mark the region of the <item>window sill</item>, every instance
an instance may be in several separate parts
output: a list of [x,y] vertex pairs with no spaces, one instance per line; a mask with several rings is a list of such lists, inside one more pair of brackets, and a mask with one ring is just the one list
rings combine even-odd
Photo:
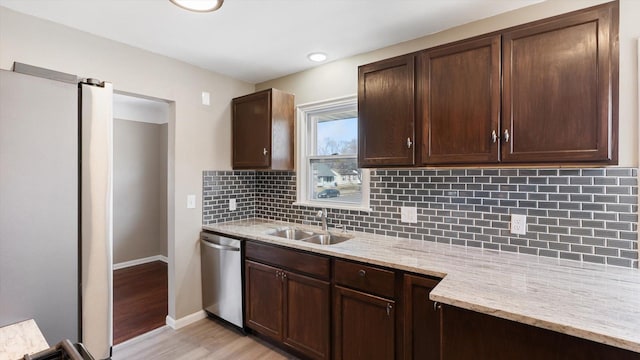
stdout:
[[301,202],[297,201],[293,203],[293,205],[317,208],[322,208],[342,210],[346,210],[366,212],[368,213],[372,211],[372,209],[368,207],[359,206],[355,205],[348,205],[332,202],[321,202],[323,203],[315,202]]

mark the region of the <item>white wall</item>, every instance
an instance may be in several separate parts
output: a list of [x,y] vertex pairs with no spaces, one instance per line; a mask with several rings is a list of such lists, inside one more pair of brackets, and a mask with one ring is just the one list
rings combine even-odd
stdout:
[[[177,319],[201,310],[200,259],[197,243],[202,221],[201,205],[202,173],[204,169],[231,169],[231,145],[230,102],[231,98],[252,92],[255,86],[165,57],[53,23],[22,14],[0,7],[0,69],[10,69],[15,61],[87,77],[91,77],[112,82],[116,90],[171,101],[172,120],[169,125],[169,193],[174,195],[168,199],[169,222],[169,316]],[[209,91],[212,95],[211,107],[200,105],[200,91]],[[188,194],[196,194],[199,200],[195,209],[186,209],[186,198]]]
[[166,124],[159,124],[114,118],[113,147],[113,161],[114,165],[113,180],[113,263],[115,264],[162,255],[167,256],[166,196],[166,161]]
[[[300,104],[332,98],[340,97],[357,93],[357,66],[375,61],[491,32],[606,2],[602,0],[548,0],[541,3],[457,27],[417,39],[334,62],[308,70],[256,85],[256,91],[272,87],[295,94],[296,103]],[[619,107],[620,134],[619,143],[619,166],[638,166],[638,92],[637,39],[640,35],[640,0],[620,0],[620,75],[619,92],[620,96]]]

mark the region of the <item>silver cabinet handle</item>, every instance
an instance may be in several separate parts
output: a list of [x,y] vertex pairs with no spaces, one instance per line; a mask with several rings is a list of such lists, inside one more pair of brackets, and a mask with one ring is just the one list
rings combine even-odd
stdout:
[[496,143],[497,141],[497,134],[495,130],[493,130],[491,134],[491,138],[493,143]]
[[366,271],[362,269],[358,271],[358,275],[361,277],[365,277],[366,275]]
[[240,251],[240,248],[232,247],[234,246],[223,245],[212,243],[201,239],[201,244],[208,247],[221,250],[232,251]]
[[411,148],[412,144],[413,144],[410,137],[408,137],[407,140],[407,148]]
[[394,307],[390,304],[387,304],[387,306],[386,311],[388,316],[390,316],[391,309]]
[[265,148],[263,148],[263,155],[267,156],[266,155],[268,154],[268,150]]
[[510,138],[509,131],[508,129],[505,129],[504,133],[504,137],[505,143],[508,143]]
[[275,273],[275,277],[277,278],[281,275],[279,273],[281,272],[277,271]]
[[437,310],[441,309],[441,305],[440,303],[436,301],[436,302],[433,303],[434,311],[439,311]]

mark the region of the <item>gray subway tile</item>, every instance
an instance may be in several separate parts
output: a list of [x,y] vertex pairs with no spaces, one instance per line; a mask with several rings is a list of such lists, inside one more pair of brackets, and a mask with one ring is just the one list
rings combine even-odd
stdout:
[[606,258],[602,256],[591,255],[587,254],[583,254],[582,259],[583,261],[592,263],[605,264],[606,262]]
[[[478,246],[506,251],[537,252],[541,256],[572,258],[591,247],[596,248],[595,258],[581,257],[582,261],[606,258],[606,263],[618,266],[637,265],[637,181],[635,168],[615,168],[613,172],[602,169],[410,169],[372,170],[371,205],[374,210],[371,214],[345,210],[331,211],[329,215],[338,218],[330,223],[347,223],[348,229],[427,241],[451,242],[450,238],[457,238],[456,242],[468,246]],[[290,205],[295,199],[295,173],[288,171],[279,172],[257,171],[204,171],[203,176],[203,223],[225,221],[252,216],[319,225],[310,208]],[[522,237],[511,235],[508,230],[509,212],[529,215],[528,233]],[[419,210],[419,224],[410,226],[399,222],[398,206],[416,206]],[[225,200],[234,195],[245,206],[234,213],[227,210]],[[474,177],[487,178],[479,183],[474,182]],[[615,254],[620,250],[626,251],[625,256]],[[471,227],[473,232],[468,232],[466,227]]]
[[576,253],[562,252],[560,252],[560,258],[563,259],[573,260],[580,261],[581,259],[581,255]]
[[607,264],[610,265],[625,267],[632,267],[637,268],[637,266],[633,264],[632,260],[628,259],[624,259],[616,257],[607,257]]
[[519,253],[534,255],[538,255],[538,249],[534,248],[524,247],[519,247],[518,250]]

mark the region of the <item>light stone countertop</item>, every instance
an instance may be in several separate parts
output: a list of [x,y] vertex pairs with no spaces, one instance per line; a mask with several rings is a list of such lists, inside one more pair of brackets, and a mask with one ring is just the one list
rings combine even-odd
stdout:
[[285,227],[320,229],[311,227],[259,219],[251,219],[203,226],[203,230],[209,230],[229,235],[362,262],[443,278],[430,294],[430,298],[435,301],[599,342],[634,351],[640,353],[640,271],[636,269],[615,267],[520,254],[361,233],[349,232],[354,238],[336,245],[319,245],[267,235],[270,230]]
[[50,348],[34,320],[31,319],[2,327],[0,327],[0,360],[14,360],[23,358],[25,354],[33,354]]

